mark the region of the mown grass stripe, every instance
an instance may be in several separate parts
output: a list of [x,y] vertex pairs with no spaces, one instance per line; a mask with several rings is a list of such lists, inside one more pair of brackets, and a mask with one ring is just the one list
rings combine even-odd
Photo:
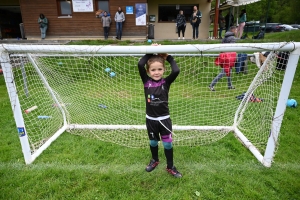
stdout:
[[[134,164],[130,165],[114,164],[105,164],[101,163],[97,165],[68,164],[58,163],[57,162],[51,163],[42,163],[27,165],[20,163],[6,163],[0,162],[0,170],[7,169],[25,171],[42,171],[46,169],[65,171],[76,171],[101,172],[110,172],[127,173],[131,174],[133,172],[144,171],[144,167],[146,166],[146,163]],[[251,162],[246,162],[235,164],[231,162],[223,162],[215,163],[217,162],[195,163],[191,163],[187,162],[178,164],[178,167],[182,169],[187,169],[191,168],[195,171],[200,171],[207,172],[216,171],[218,172],[231,170],[235,168],[235,171],[239,169],[245,171],[255,171],[268,170],[269,168],[264,167],[259,163],[255,163],[255,161],[249,161]],[[300,170],[300,167],[298,163],[274,163],[272,167],[277,170]],[[157,168],[160,170],[165,168],[165,165],[162,161]]]

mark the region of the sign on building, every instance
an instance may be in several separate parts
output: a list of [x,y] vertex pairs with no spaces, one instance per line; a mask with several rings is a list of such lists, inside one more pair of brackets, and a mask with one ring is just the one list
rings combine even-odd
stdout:
[[145,26],[146,24],[146,14],[147,4],[145,3],[137,3],[135,4],[136,18],[136,25],[139,26]]
[[73,10],[73,12],[94,12],[93,5],[93,0],[72,0]]

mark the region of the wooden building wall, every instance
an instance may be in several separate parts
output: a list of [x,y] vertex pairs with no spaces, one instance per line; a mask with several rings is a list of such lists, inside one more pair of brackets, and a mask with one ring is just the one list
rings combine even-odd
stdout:
[[[94,12],[72,12],[72,18],[59,18],[56,0],[19,0],[24,28],[25,33],[26,37],[40,37],[40,30],[37,21],[41,12],[48,18],[49,22],[47,33],[47,36],[57,36],[55,37],[64,36],[103,36],[103,30],[102,25],[100,22],[100,18],[95,18],[95,11],[97,10],[97,6],[94,0]],[[146,36],[147,29],[146,26],[135,26],[135,14],[126,15],[126,6],[131,6],[135,7],[135,3],[146,3],[148,0],[125,0],[109,0],[110,11],[112,20],[111,28],[109,34],[111,36],[116,36],[116,25],[114,20],[114,16],[119,6],[121,7],[125,15],[126,20],[123,24],[123,36]]]

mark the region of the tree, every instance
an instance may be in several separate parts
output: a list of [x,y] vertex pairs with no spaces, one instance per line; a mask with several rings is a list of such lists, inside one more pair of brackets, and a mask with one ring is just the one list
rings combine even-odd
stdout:
[[300,0],[290,0],[291,4],[291,14],[289,15],[291,18],[291,23],[300,23]]
[[247,16],[248,20],[262,21],[260,22],[264,24],[267,14],[268,16],[267,22],[274,22],[291,24],[292,23],[299,23],[300,19],[300,0],[283,0],[285,1],[279,0],[261,0],[261,1],[251,4],[247,5]]
[[[243,9],[245,8],[247,12],[247,21],[260,21],[260,23],[265,23],[266,21],[266,17],[268,16],[267,22],[274,22],[290,24],[295,23],[300,23],[300,0],[262,0],[251,4],[239,6],[239,10]],[[212,1],[212,8],[214,8],[215,2],[216,1]],[[222,4],[226,1],[221,1]],[[237,17],[236,15],[235,18]]]

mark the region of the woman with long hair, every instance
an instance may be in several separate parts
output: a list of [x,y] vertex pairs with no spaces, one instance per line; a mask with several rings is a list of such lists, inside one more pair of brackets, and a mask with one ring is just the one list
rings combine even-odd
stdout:
[[246,9],[244,9],[240,12],[242,13],[239,15],[238,25],[239,24],[238,26],[237,33],[236,37],[239,38],[241,38],[243,34],[243,32],[247,18],[246,20]]
[[45,15],[41,13],[39,17],[38,22],[41,33],[41,39],[45,39],[46,35],[46,33],[48,25],[48,19],[44,16]]

